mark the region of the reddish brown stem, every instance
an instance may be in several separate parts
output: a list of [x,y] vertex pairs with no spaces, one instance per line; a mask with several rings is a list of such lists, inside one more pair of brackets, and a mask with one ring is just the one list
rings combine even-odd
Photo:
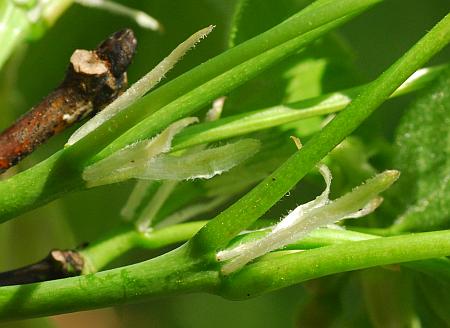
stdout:
[[134,55],[137,43],[132,30],[126,29],[115,33],[99,45],[95,51],[76,50],[71,57],[66,76],[61,85],[10,127],[0,134],[0,172],[4,171],[17,163],[41,144],[46,142],[49,138],[82,119],[100,110],[115,99],[127,87],[127,79],[126,70]]

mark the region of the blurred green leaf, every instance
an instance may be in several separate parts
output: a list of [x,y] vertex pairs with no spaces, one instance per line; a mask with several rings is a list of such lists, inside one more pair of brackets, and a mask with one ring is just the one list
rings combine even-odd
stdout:
[[[333,32],[306,49],[282,62],[230,94],[226,103],[225,115],[242,111],[296,101],[316,96],[331,91],[352,86],[358,80],[354,77],[357,75],[353,69],[353,55],[345,41],[337,32]],[[253,0],[241,0],[237,5],[233,20],[229,43],[230,48],[237,45],[269,29],[301,9],[311,2],[306,0],[259,1]]]
[[413,327],[418,319],[414,307],[414,292],[411,276],[406,272],[382,269],[381,267],[362,271],[360,276],[363,289],[364,297],[371,322],[374,327],[386,328],[393,327]]
[[444,283],[446,282],[439,281],[428,276],[423,274],[418,275],[416,280],[419,287],[420,287],[420,291],[423,296],[422,301],[426,302],[428,310],[432,311],[432,315],[429,317],[434,317],[439,320],[440,318],[446,327],[450,326],[450,294],[449,292],[450,282]]
[[353,136],[347,138],[330,153],[327,158],[327,163],[333,173],[333,193],[337,196],[349,191],[356,185],[357,185],[366,179],[376,174],[376,171],[369,162],[370,152],[367,147],[360,138]]
[[32,328],[36,327],[43,328],[57,328],[56,324],[51,320],[47,318],[39,318],[35,319],[25,320],[5,323],[0,323],[0,328]]
[[335,275],[337,276],[326,277],[308,282],[304,284],[307,294],[307,296],[302,304],[301,304],[297,313],[296,326],[305,328],[322,327],[330,327],[335,318],[340,314],[342,307],[339,301],[339,294],[346,280],[344,275]]
[[356,272],[351,274],[330,276],[311,281],[305,284],[308,294],[307,302],[302,305],[298,314],[297,327],[307,328],[326,327],[336,328],[357,327],[370,327],[370,323],[361,292],[361,285]]
[[438,82],[413,104],[402,120],[397,132],[396,144],[397,152],[395,160],[395,168],[402,172],[402,177],[399,181],[398,191],[399,203],[402,207],[403,212],[392,229],[396,232],[403,231],[423,231],[437,229],[444,229],[450,227],[450,93],[450,70],[447,68]]

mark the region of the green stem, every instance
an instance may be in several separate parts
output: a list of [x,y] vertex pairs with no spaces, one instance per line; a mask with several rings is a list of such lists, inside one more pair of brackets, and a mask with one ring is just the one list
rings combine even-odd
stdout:
[[[302,101],[289,105],[276,107],[229,117],[210,123],[204,123],[188,128],[175,138],[173,150],[178,150],[199,144],[211,142],[237,136],[281,124],[342,109],[351,99],[346,98],[360,91],[362,87],[357,87],[347,91],[343,91]],[[59,197],[69,192],[83,189],[84,183],[78,175],[71,174],[64,160],[60,158],[62,150],[45,161],[26,171],[0,183],[0,190],[9,190],[14,192],[0,192],[0,221],[4,221],[4,218],[9,218]],[[410,80],[408,84],[403,84],[393,95],[401,95],[425,87],[439,75],[443,68],[439,66],[426,69],[426,73]],[[65,181],[63,187],[58,181],[59,177],[63,177]],[[335,96],[341,94],[346,94],[346,96]]]
[[375,235],[382,236],[387,236],[396,235],[399,233],[393,233],[388,229],[390,228],[379,228],[365,227],[353,226],[349,226],[348,229],[352,231]]
[[133,249],[139,248],[156,249],[168,246],[185,241],[192,237],[199,229],[205,225],[207,221],[196,221],[187,223],[180,224],[157,230],[151,230],[146,233],[139,232],[134,225],[125,225],[113,230],[97,242],[91,244],[80,252],[87,263],[83,273],[93,273],[101,270],[109,263]]
[[33,284],[2,287],[0,291],[0,319],[24,319],[30,317],[50,315],[97,308],[125,303],[135,302],[155,296],[204,291],[211,291],[218,285],[219,279],[217,272],[208,270],[189,256],[186,251],[186,247],[182,247],[176,250],[154,259],[137,264],[116,269],[82,276]]
[[137,226],[140,231],[144,231],[150,227],[154,225],[154,219],[177,185],[178,181],[168,180],[162,182],[158,189],[153,196],[149,203],[144,208],[135,222],[136,228]]
[[[106,157],[137,140],[152,137],[175,121],[193,114],[219,97],[230,92],[234,89],[258,75],[263,71],[295,53],[299,50],[338,26],[349,20],[352,17],[343,17],[275,47],[230,69],[222,74],[206,82],[174,100],[156,112],[138,122],[130,129],[121,135],[92,158],[89,162],[94,162]],[[83,144],[89,142],[90,134],[79,142],[66,150],[78,159],[85,157],[80,151]],[[124,115],[136,105],[131,105],[128,109],[120,113],[111,120],[120,119],[119,115]],[[109,121],[92,132],[96,133],[110,124]],[[89,155],[92,156],[92,141],[90,141]],[[130,116],[126,116],[127,121]],[[107,131],[115,131],[110,129]]]
[[[308,43],[316,39],[331,29],[340,25],[352,18],[352,14],[339,18],[342,13],[342,7],[336,12],[327,14],[328,20],[332,17],[339,19],[325,25],[318,27],[314,30],[296,19],[289,19],[287,23],[282,23],[283,28],[274,34],[270,34],[275,41],[284,40],[286,36],[279,36],[278,32],[287,30],[291,35],[298,35],[295,29],[299,23],[306,30],[311,31],[274,47],[268,40],[264,40],[264,47],[268,44],[274,48],[261,55],[256,50],[263,46],[256,47],[253,41],[248,41],[251,47],[246,50],[244,58],[249,54],[257,56],[235,67],[230,64],[242,59],[233,52],[218,56],[219,59],[212,59],[210,64],[201,65],[173,81],[156,90],[128,109],[120,113],[115,117],[72,146],[58,152],[45,161],[28,170],[0,183],[0,222],[3,222],[19,214],[55,199],[66,193],[85,188],[81,175],[86,158],[97,152],[111,141],[110,137],[129,128],[131,124],[137,123],[146,112],[140,106],[145,103],[150,111],[154,108],[169,103],[163,111],[159,111],[133,128],[124,136],[95,158],[101,158],[110,153],[113,148],[117,149],[126,145],[132,138],[132,142],[156,134],[172,122],[185,116],[193,113],[209,103],[213,99],[227,92],[298,49]],[[358,6],[353,3],[359,1],[341,0],[340,3],[351,4],[347,11],[354,14],[354,6],[363,8],[379,0],[360,0]],[[219,72],[217,67],[230,70],[209,81],[204,80]],[[191,89],[199,82],[206,82],[192,91],[183,95],[180,90]],[[307,17],[317,25],[322,19],[313,20],[316,11],[312,11]],[[135,118],[132,113],[136,108],[140,108]],[[205,71],[205,67],[209,67],[210,72]],[[155,94],[163,97],[155,99]],[[148,102],[149,98],[155,102]],[[257,37],[258,43],[262,40]],[[322,0],[318,3],[328,2]]]
[[[157,249],[178,243],[187,241],[199,231],[208,221],[193,221],[155,230],[150,230],[145,233],[139,232],[134,225],[124,225],[112,230],[100,240],[91,244],[80,252],[87,263],[83,274],[98,272],[103,269],[107,264],[123,255],[130,250],[138,248],[153,249]],[[307,249],[320,247],[338,243],[377,238],[376,236],[344,230],[328,229],[318,229],[303,239],[288,246],[287,249]],[[261,236],[261,232],[252,232],[245,235],[240,241],[252,240]]]
[[[158,249],[189,240],[193,236],[209,221],[193,221],[143,233],[137,231],[133,225],[124,225],[113,230],[101,239],[91,244],[80,252],[86,262],[83,274],[94,273],[104,269],[109,263],[122,256],[129,251],[136,248],[153,249]],[[357,241],[379,238],[378,236],[346,230],[342,230],[322,228],[314,231],[304,238],[285,247],[286,250],[299,250],[312,249],[332,245]],[[403,266],[419,271],[444,281],[450,280],[450,261],[446,259],[430,259],[426,260],[406,263]],[[234,243],[244,243],[264,236],[269,231],[259,231],[246,234],[237,239]]]
[[[180,95],[185,95],[238,66],[266,52],[273,50],[294,39],[301,40],[301,36],[305,35],[308,41],[300,42],[299,47],[313,40],[311,32],[316,30],[316,37],[337,26],[338,26],[383,0],[318,0],[303,10],[271,29],[215,57],[157,89],[111,119],[70,148],[78,161],[85,161],[94,156],[114,140],[136,125],[140,125],[140,130],[138,129],[117,141],[103,153],[102,157],[109,154],[115,149],[121,148],[138,139],[148,137],[157,132],[150,128],[145,130],[145,125],[141,122],[150,115],[178,99]],[[232,81],[222,80],[224,87],[218,96],[225,94],[233,81],[238,84],[242,83],[248,76],[253,74],[251,70],[243,73],[240,77],[231,76]],[[211,100],[212,92],[208,92],[202,104],[197,106],[203,106]],[[180,119],[184,113],[173,113]],[[182,103],[181,109],[190,104]],[[265,67],[253,67],[260,71]],[[196,99],[189,98],[188,100],[195,101]]]
[[378,78],[367,86],[355,100],[340,113],[301,149],[290,158],[271,175],[264,180],[247,194],[207,224],[191,241],[192,246],[201,253],[212,252],[226,246],[233,237],[249,226],[268,210],[280,199],[324,157],[346,137],[350,134],[401,85],[404,81],[450,41],[450,14],[448,14],[405,54]]
[[308,280],[317,278],[332,274],[383,265],[421,260],[429,258],[441,257],[450,255],[450,230],[439,231],[373,239],[334,245],[283,256],[269,254],[255,263],[248,265],[236,273],[224,278],[223,283],[218,294],[230,299],[245,299]]
[[17,45],[20,43],[28,33],[29,23],[24,10],[15,5],[13,1],[3,1],[0,5],[0,26],[4,27],[0,29],[0,39],[2,43],[2,47],[0,49],[0,69]]
[[[80,252],[87,263],[84,270],[84,274],[97,272],[105,268],[107,264],[123,255],[130,250],[138,248],[153,249],[157,249],[178,243],[187,241],[199,231],[208,221],[193,221],[155,230],[150,230],[145,233],[139,232],[134,225],[124,225],[113,230],[98,241],[91,244]],[[314,231],[306,237],[299,241],[288,246],[287,249],[307,249],[321,247],[339,243],[378,238],[375,236],[345,230],[327,229],[319,229]],[[238,242],[248,241],[260,237],[266,233],[263,232],[252,232],[243,236]]]
[[[346,107],[366,86],[360,86],[346,90],[340,91],[317,97],[296,102],[291,104],[281,105],[227,117],[213,122],[208,122],[188,127],[175,137],[172,150],[173,151],[200,144],[213,142],[277,126],[299,120],[340,111]],[[428,85],[437,78],[448,65],[444,65],[421,69],[398,88],[390,97],[391,98],[406,94],[422,88]]]
[[228,277],[220,276],[216,265],[212,268],[204,263],[201,258],[194,260],[188,248],[184,246],[157,258],[137,264],[88,275],[33,284],[17,286],[0,287],[0,319],[22,319],[35,316],[42,316],[103,307],[118,304],[135,302],[156,296],[194,292],[208,292],[234,299],[240,299],[258,295],[293,284],[331,274],[376,266],[435,258],[450,255],[450,230],[440,231],[364,240],[323,247],[294,254],[284,255],[280,254],[268,255],[259,261],[245,267],[240,271]]
[[[229,117],[210,123],[203,123],[193,127],[188,127],[185,132],[181,132],[179,138],[175,137],[173,151],[199,144],[211,142],[237,136],[281,124],[315,115],[320,115],[339,110],[347,104],[349,100],[342,97],[334,97],[333,95],[347,92],[343,91],[306,100],[290,105],[296,109],[278,109],[279,106],[272,108]],[[0,223],[37,206],[42,205],[67,193],[84,189],[84,183],[80,176],[70,172],[71,165],[66,163],[61,156],[62,150],[31,169],[21,173],[5,181],[0,182]],[[435,67],[427,69],[426,74],[411,80],[408,85],[403,85],[393,94],[398,95],[414,91],[427,85],[437,77],[441,71],[443,67]],[[361,87],[355,87],[351,93],[361,89]],[[64,177],[65,184],[57,183]]]
[[71,169],[71,164],[62,158],[63,150],[56,153],[44,161],[27,170],[0,182],[0,223],[4,222],[18,215],[27,211],[43,205],[68,193],[80,190],[85,189],[85,183],[81,177],[81,172],[75,172]]
[[47,27],[52,26],[61,15],[72,5],[75,0],[52,0],[47,4],[45,9],[43,13],[43,18]]
[[5,0],[0,3],[0,32],[0,38],[2,45],[0,48],[0,68],[2,68],[5,62],[17,46],[33,33],[33,28],[38,28],[45,29],[52,25],[61,14],[72,4],[73,0],[50,0],[43,11],[40,18],[37,22],[31,22],[27,14],[27,10],[32,10],[32,8],[26,8],[26,5],[20,6],[12,0]]

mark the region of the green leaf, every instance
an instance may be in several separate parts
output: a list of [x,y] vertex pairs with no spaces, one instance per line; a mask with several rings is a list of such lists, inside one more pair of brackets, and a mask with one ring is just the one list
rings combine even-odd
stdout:
[[362,271],[360,275],[363,291],[365,301],[373,327],[413,327],[418,319],[414,307],[414,292],[411,276],[407,272],[403,272],[399,270],[389,270],[378,268],[371,269]]
[[304,0],[282,0],[274,2],[270,1],[238,0],[235,9],[231,25],[231,31],[228,42],[230,48],[235,46],[269,29],[283,20],[287,18],[304,7],[312,1]]
[[[339,297],[341,286],[346,282],[344,275],[336,275],[334,276],[326,277],[305,283],[307,295],[305,301],[300,304],[298,312],[296,315],[296,327],[330,327],[342,311],[341,303]],[[358,305],[362,304],[360,301]]]
[[[225,114],[235,113],[263,107],[277,105],[281,103],[286,103],[312,97],[331,91],[351,86],[356,82],[353,66],[353,57],[345,43],[338,33],[333,32],[310,47],[282,62],[230,94],[225,105]],[[269,29],[301,9],[311,1],[301,0],[261,1],[254,0],[244,0],[239,3],[235,13],[229,45],[233,47]]]
[[436,317],[436,319],[440,319],[444,324],[445,321],[445,326],[450,326],[450,294],[447,292],[450,286],[449,282],[445,283],[432,278],[423,274],[417,276],[416,281],[420,288],[420,291],[423,296],[421,300],[427,303],[427,308],[432,311],[433,317]]
[[396,140],[397,155],[395,159],[396,166],[402,173],[398,196],[403,211],[393,228],[393,232],[410,231],[424,231],[436,229],[444,229],[450,227],[450,95],[450,91],[448,87],[450,83],[450,72],[448,68],[442,75],[441,79],[418,100],[411,107],[404,117],[398,129]]

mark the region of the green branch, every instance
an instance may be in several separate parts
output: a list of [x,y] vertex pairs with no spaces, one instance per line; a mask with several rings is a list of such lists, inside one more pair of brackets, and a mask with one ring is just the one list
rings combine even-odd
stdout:
[[[259,238],[268,231],[262,230],[240,234],[269,209],[337,145],[357,128],[379,106],[390,97],[420,88],[439,73],[439,67],[401,87],[404,81],[450,41],[450,13],[376,80],[368,85],[287,105],[238,115],[187,129],[174,140],[175,150],[257,131],[308,117],[343,110],[300,150],[250,192],[212,220],[185,223],[141,233],[131,224],[118,227],[103,238],[80,251],[85,263],[82,276],[25,285],[0,287],[0,318],[9,320],[71,312],[139,301],[154,297],[195,292],[205,292],[231,299],[245,299],[312,279],[343,272],[399,263],[404,267],[414,269],[446,282],[450,279],[450,261],[445,257],[450,255],[450,230],[383,237],[345,230],[317,229],[301,240],[249,262],[228,276],[216,259],[218,249]],[[229,92],[258,74],[381,0],[318,0],[304,10],[264,33],[227,51],[152,92],[74,145],[58,152],[33,168],[0,183],[0,222],[73,191],[87,188],[80,175],[84,167],[139,139],[151,137],[174,121],[194,113],[217,97]],[[189,242],[159,257],[136,264],[99,272],[112,261],[134,248],[156,249],[184,242]],[[0,39],[5,38],[6,50],[0,50],[0,66],[7,53],[24,37],[6,39],[0,30]],[[53,0],[56,18],[72,0]],[[0,25],[7,16],[2,16],[9,4],[0,4]],[[354,198],[343,196],[341,200],[348,201],[358,210],[361,206],[355,205]],[[330,178],[325,178],[328,187]]]
[[[101,150],[103,152],[95,157],[96,160],[127,144],[156,134],[172,122],[196,111],[207,105],[212,99],[229,91],[300,48],[313,41],[328,31],[342,24],[380,0],[344,0],[338,1],[320,0],[296,15],[270,30],[226,52],[195,68],[144,97],[139,101],[107,122],[72,146],[60,151],[34,167],[0,183],[0,223],[10,219],[19,214],[47,203],[67,193],[84,189],[85,185],[81,177],[81,173],[87,160]],[[102,149],[121,134],[133,127],[105,150]],[[146,118],[161,107],[165,108]]]
[[[257,131],[308,118],[338,112],[345,108],[366,86],[360,86],[346,90],[335,92],[325,95],[296,102],[291,104],[281,105],[227,117],[218,120],[213,122],[207,122],[185,128],[174,140],[172,151],[178,150],[200,144],[213,142],[250,133]],[[415,91],[428,85],[438,77],[439,75],[447,66],[437,66],[433,67],[421,69],[397,89],[389,98],[395,97]]]
[[[142,248],[147,249],[157,249],[187,241],[209,221],[193,221],[172,226],[160,229],[152,230],[146,233],[141,233],[132,225],[124,225],[113,230],[98,241],[91,244],[80,252],[86,262],[83,274],[94,273],[104,269],[107,264],[114,260],[116,260],[132,249]],[[378,236],[341,229],[334,229],[322,228],[313,231],[307,236],[298,241],[286,246],[284,250],[301,250],[312,249],[332,245],[379,238]],[[407,267],[424,273],[445,281],[450,278],[450,267],[449,260],[445,259],[431,259],[427,260],[408,263],[403,265]],[[263,237],[268,231],[262,231],[250,232],[242,235],[233,242],[236,244],[248,242]]]
[[270,254],[253,264],[248,265],[236,273],[225,278],[218,294],[231,299],[245,299],[308,280],[317,278],[336,273],[367,268],[377,266],[421,260],[429,258],[450,256],[450,230],[381,238],[359,241],[324,247],[303,252],[282,256]]
[[430,31],[395,63],[378,78],[367,86],[353,102],[315,136],[273,173],[243,197],[208,223],[191,241],[191,246],[200,253],[213,252],[226,246],[232,238],[252,224],[279,200],[325,156],[346,137],[350,134],[398,88],[405,80],[439,51],[450,41],[450,14],[445,17]]
[[36,1],[28,1],[34,5],[27,7],[27,4],[19,5],[17,1],[9,0],[0,2],[0,27],[0,39],[2,43],[0,50],[0,69],[18,45],[26,38],[36,37],[42,34],[42,30],[46,29],[53,24],[60,15],[72,4],[73,0],[51,0],[47,3],[37,22],[32,22],[27,15],[27,10],[33,10],[34,7],[40,4]]
[[113,230],[98,241],[91,244],[80,252],[87,263],[83,271],[85,274],[99,271],[103,269],[107,264],[123,255],[130,250],[138,248],[152,249],[156,249],[172,245],[177,243],[184,242],[191,238],[199,229],[205,225],[207,221],[196,221],[192,222],[180,224],[157,230],[152,230],[146,233],[139,232],[134,225],[125,225]]
[[[358,87],[342,91],[301,101],[290,105],[285,105],[232,116],[209,123],[203,123],[188,128],[175,138],[173,144],[173,151],[179,150],[199,144],[222,140],[306,118],[342,110],[363,87]],[[84,184],[80,177],[69,170],[70,165],[61,156],[62,150],[31,169],[21,173],[5,181],[0,182],[0,190],[10,190],[14,192],[0,193],[0,221],[5,221],[4,217],[9,218],[62,196],[67,193],[85,189]],[[421,89],[437,78],[444,67],[439,66],[425,69],[425,73],[414,78],[397,89],[393,96],[398,96]],[[61,185],[58,181],[59,177],[64,178],[65,184]]]
[[[91,244],[80,252],[87,263],[83,271],[84,274],[97,272],[103,269],[107,264],[123,255],[130,250],[139,248],[150,249],[157,249],[169,246],[178,243],[187,241],[199,231],[208,221],[193,221],[155,230],[151,230],[146,233],[139,232],[134,225],[124,225],[112,230],[101,239]],[[287,249],[308,249],[326,246],[339,243],[379,238],[376,236],[346,230],[326,229],[319,229],[314,231],[305,238],[288,246]],[[251,232],[242,236],[238,241],[241,242],[257,238],[264,234],[264,232]]]
[[[149,137],[157,133],[155,124],[159,123],[156,119],[167,114],[171,107],[174,111],[171,115],[172,120],[166,119],[159,129],[164,128],[173,121],[204,106],[216,97],[225,94],[233,88],[246,81],[268,67],[261,63],[263,59],[269,61],[268,65],[272,64],[285,57],[332,29],[344,23],[382,0],[342,0],[338,1],[318,0],[298,13],[271,29],[209,60],[152,92],[101,126],[69,149],[76,161],[86,161],[100,152],[103,153],[95,158],[101,158],[139,139]],[[236,67],[235,75],[230,73],[226,77],[221,74],[233,71]],[[281,51],[289,51],[285,55],[274,50],[278,48]],[[151,115],[160,109],[164,110],[156,116]],[[184,96],[184,102],[179,102],[180,94]],[[216,85],[220,88],[216,90],[208,90]],[[114,143],[104,150],[105,147],[114,141]],[[210,80],[212,85],[205,86]],[[247,61],[247,70],[244,68]],[[194,98],[194,94],[200,96]],[[290,42],[290,45],[283,45]]]
[[211,291],[218,285],[219,279],[217,272],[204,269],[199,262],[193,261],[186,252],[186,247],[183,247],[154,259],[134,265],[88,275],[27,285],[4,287],[0,288],[0,319],[23,319],[29,317],[49,315],[96,308],[138,301],[153,296],[203,291]]
[[245,267],[240,271],[228,277],[220,276],[216,266],[207,266],[200,259],[194,260],[188,247],[182,246],[176,250],[154,259],[137,264],[88,275],[27,285],[2,287],[0,291],[0,319],[10,319],[49,315],[96,308],[125,303],[135,302],[151,297],[200,291],[214,293],[231,299],[240,299],[258,295],[293,284],[331,274],[376,266],[441,257],[450,255],[450,230],[440,231],[349,242],[323,247],[294,254],[285,255],[281,252],[270,254],[258,261]]

